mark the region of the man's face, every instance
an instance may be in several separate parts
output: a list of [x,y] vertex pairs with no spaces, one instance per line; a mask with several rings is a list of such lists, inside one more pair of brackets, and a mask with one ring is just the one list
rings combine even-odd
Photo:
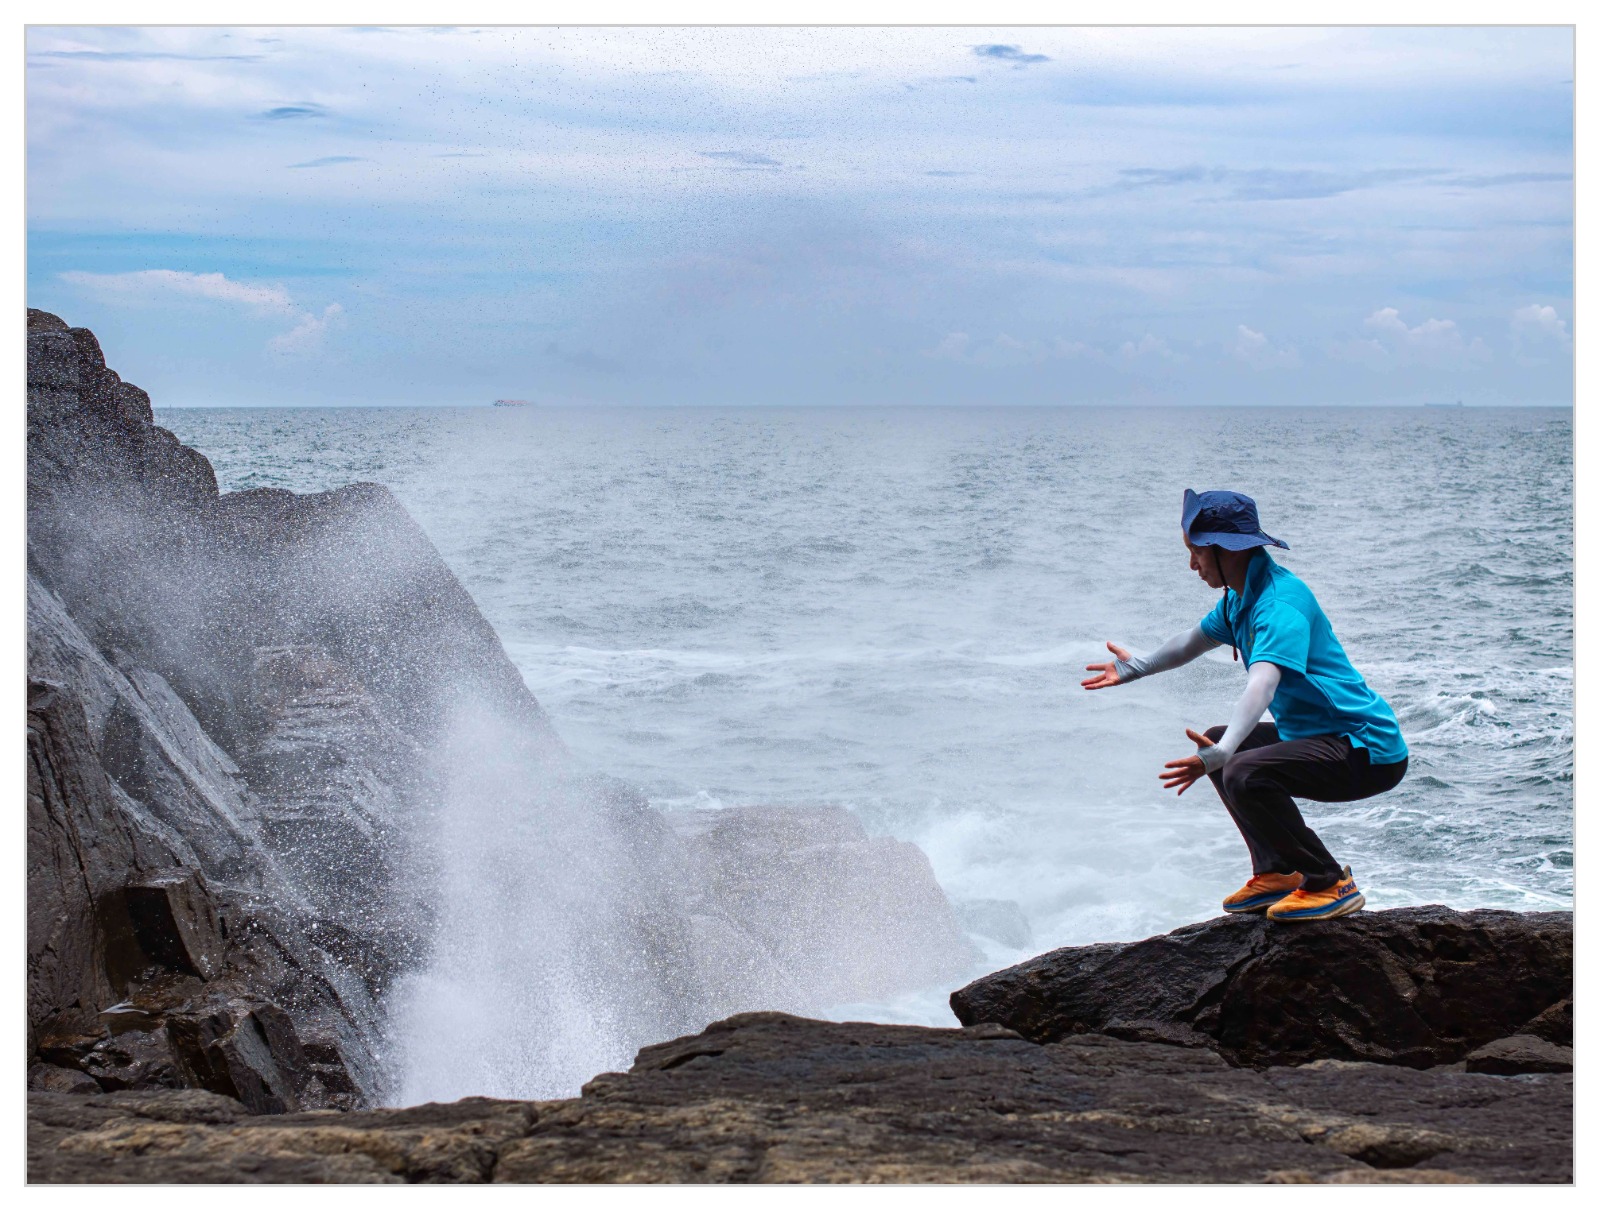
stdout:
[[1216,547],[1208,546],[1197,547],[1190,542],[1185,534],[1184,541],[1190,556],[1190,568],[1196,572],[1205,584],[1214,589],[1222,588],[1225,582],[1218,560]]

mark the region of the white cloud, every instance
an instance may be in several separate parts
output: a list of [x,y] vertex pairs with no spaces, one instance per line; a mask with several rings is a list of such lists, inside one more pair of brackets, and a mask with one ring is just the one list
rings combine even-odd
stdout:
[[95,296],[110,301],[152,305],[183,296],[243,308],[258,316],[291,317],[295,322],[291,329],[268,340],[267,349],[278,354],[303,354],[319,349],[329,328],[343,323],[343,309],[337,302],[327,305],[320,316],[296,304],[285,287],[277,284],[257,284],[230,279],[220,272],[202,273],[164,269],[154,269],[108,274],[69,270],[60,274],[61,279]]
[[1147,332],[1138,342],[1126,341],[1118,349],[1118,357],[1126,364],[1174,363],[1188,361],[1187,355],[1173,351],[1165,340]]
[[229,279],[221,273],[197,273],[164,269],[153,269],[111,274],[70,271],[60,274],[61,279],[102,297],[153,301],[173,295],[184,295],[245,306],[259,312],[287,313],[296,310],[286,289],[280,285],[255,285]]
[[1561,320],[1552,306],[1533,304],[1518,309],[1513,313],[1512,324],[1515,331],[1554,339],[1564,346],[1570,346],[1571,339],[1565,322]]
[[[783,380],[778,399],[809,398],[843,380],[868,399],[883,380],[859,373],[857,345],[913,379],[919,399],[967,399],[979,378],[1007,376],[1031,400],[1172,380],[1187,403],[1231,399],[1299,371],[1262,369],[1296,352],[1320,371],[1303,382],[1305,402],[1356,400],[1384,385],[1366,369],[1455,356],[1417,299],[1460,299],[1457,321],[1497,347],[1485,396],[1547,399],[1570,394],[1570,365],[1536,323],[1525,327],[1523,355],[1547,360],[1538,376],[1519,371],[1512,309],[1553,300],[1571,329],[1571,251],[1570,122],[1558,82],[1570,75],[1571,30],[1114,28],[576,27],[437,29],[33,26],[27,36],[30,300],[66,313],[91,285],[123,306],[182,309],[243,329],[247,357],[338,347],[352,382],[390,378],[396,398],[427,398],[459,385],[458,347],[484,315],[506,329],[508,356],[534,364],[553,331],[567,350],[629,347],[628,369],[607,388],[633,398],[744,398],[751,364]],[[1464,185],[1398,188],[1175,208],[1162,191],[1109,188],[1204,166],[1242,184],[1323,182],[1465,164],[1476,182],[1529,178],[1515,189]],[[110,245],[62,244],[50,232],[151,232],[142,274]],[[323,311],[351,272],[386,306],[359,310],[342,333]],[[1016,41],[1052,62],[982,73],[972,46]],[[1380,298],[1409,303],[1402,334],[1360,324]],[[236,340],[188,356],[184,376],[239,355]],[[154,337],[169,356],[194,343],[185,325],[162,325]],[[445,316],[413,299],[422,281],[460,303]],[[1344,361],[1325,367],[1319,329],[1351,342]],[[678,171],[688,166],[772,168],[805,163],[807,173]],[[1241,315],[1275,327],[1262,348],[1237,329]],[[904,85],[955,73],[978,80],[909,93]],[[239,262],[239,248],[271,246],[270,269]],[[308,400],[344,390],[325,374],[309,378]],[[215,265],[285,283],[177,271]],[[1465,106],[1478,116],[1466,124],[1417,120]],[[289,170],[346,156],[369,163]],[[558,372],[578,379],[580,364],[563,352]],[[1515,282],[1550,282],[1533,301]],[[61,268],[97,271],[68,285]]]
[[959,361],[967,360],[971,344],[970,334],[963,332],[952,332],[944,336],[932,350],[926,351],[927,356],[946,360]]
[[996,366],[1037,364],[1053,360],[1086,357],[1104,360],[1104,353],[1086,343],[1056,338],[1045,340],[1021,340],[1003,332],[988,341],[975,342],[968,332],[950,332],[934,348],[924,351],[924,356],[975,365]]
[[1334,349],[1336,355],[1374,369],[1385,370],[1404,365],[1416,365],[1445,370],[1465,370],[1490,361],[1493,355],[1481,338],[1474,337],[1469,342],[1454,321],[1431,318],[1414,326],[1408,326],[1396,308],[1386,307],[1373,312],[1363,321],[1363,327],[1372,333],[1371,337],[1347,342]]
[[294,328],[270,340],[267,347],[274,353],[289,355],[309,353],[319,349],[330,326],[343,324],[343,308],[337,303],[327,305],[320,317],[307,313],[303,314]]
[[1516,361],[1523,366],[1534,366],[1546,364],[1554,354],[1571,352],[1572,339],[1566,324],[1552,306],[1531,304],[1515,310],[1512,314],[1511,323],[1513,354]]
[[1237,330],[1237,339],[1233,349],[1234,357],[1257,370],[1275,368],[1292,368],[1300,365],[1300,357],[1297,349],[1293,347],[1275,347],[1265,334],[1241,324]]
[[990,366],[1036,365],[1051,361],[1082,360],[1138,372],[1189,362],[1188,355],[1174,350],[1165,339],[1147,333],[1138,340],[1126,340],[1114,350],[1079,341],[1058,337],[1044,339],[1022,340],[1002,332],[990,339],[976,340],[967,332],[950,332],[934,348],[923,351],[924,356],[971,365]]

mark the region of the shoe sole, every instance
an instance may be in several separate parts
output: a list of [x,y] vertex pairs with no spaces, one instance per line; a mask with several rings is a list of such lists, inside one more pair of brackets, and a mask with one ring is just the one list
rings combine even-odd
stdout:
[[1290,893],[1286,892],[1271,894],[1251,900],[1230,905],[1226,903],[1222,905],[1224,912],[1239,914],[1263,913]]
[[1356,893],[1321,909],[1313,910],[1303,910],[1297,913],[1291,912],[1271,915],[1270,919],[1276,921],[1306,921],[1331,919],[1358,911],[1365,905],[1364,895]]

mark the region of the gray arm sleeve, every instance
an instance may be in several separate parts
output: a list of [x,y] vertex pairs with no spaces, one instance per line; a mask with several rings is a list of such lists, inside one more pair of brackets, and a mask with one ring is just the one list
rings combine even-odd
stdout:
[[1221,645],[1196,626],[1191,631],[1170,639],[1153,653],[1144,657],[1135,657],[1127,661],[1115,661],[1114,666],[1120,681],[1124,683],[1187,664],[1202,654]]
[[1270,703],[1279,685],[1281,674],[1279,667],[1264,660],[1250,666],[1245,690],[1238,701],[1222,738],[1216,744],[1198,749],[1207,774],[1220,770],[1237,750],[1239,745],[1260,720]]

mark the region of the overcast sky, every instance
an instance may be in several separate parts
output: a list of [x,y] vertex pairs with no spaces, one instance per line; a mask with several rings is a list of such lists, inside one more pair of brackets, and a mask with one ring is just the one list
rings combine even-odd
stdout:
[[498,395],[577,403],[1268,403],[1572,403],[1572,35],[1567,29],[131,29],[32,29],[27,37],[28,302],[98,332],[112,365],[163,405],[485,403]]

